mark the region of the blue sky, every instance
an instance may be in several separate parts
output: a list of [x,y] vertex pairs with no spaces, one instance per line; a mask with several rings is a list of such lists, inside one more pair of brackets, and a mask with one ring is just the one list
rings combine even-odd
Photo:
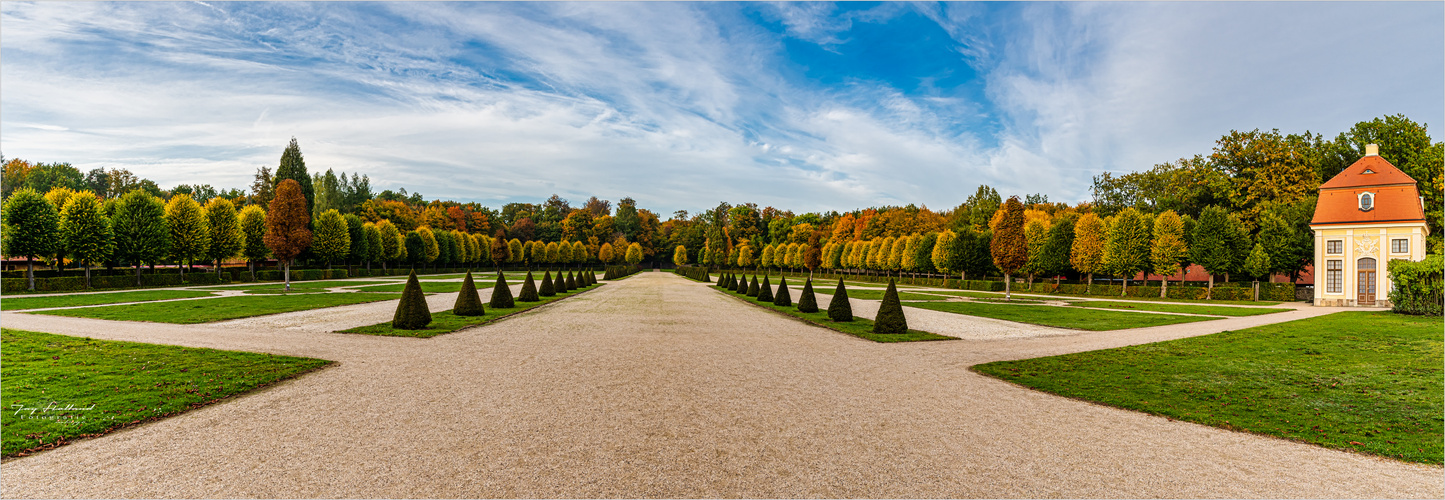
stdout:
[[244,188],[259,165],[275,166],[289,137],[297,137],[312,171],[367,172],[378,190],[402,188],[434,198],[501,204],[539,201],[554,192],[572,200],[634,198],[659,214],[748,201],[803,212],[913,203],[951,209],[984,183],[1007,195],[1044,192],[1054,201],[1086,201],[1091,177],[1105,171],[1125,172],[1208,151],[1230,129],[1337,134],[1359,121],[1397,112],[1429,125],[1438,141],[1445,105],[1445,4],[1439,3],[738,3],[6,3],[0,4],[0,151],[8,158],[125,168],[168,187],[185,182]]

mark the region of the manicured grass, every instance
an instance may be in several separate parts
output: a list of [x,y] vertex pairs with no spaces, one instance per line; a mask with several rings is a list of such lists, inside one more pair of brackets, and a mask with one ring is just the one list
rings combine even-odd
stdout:
[[1280,437],[1333,448],[1354,450],[1414,462],[1442,464],[1443,391],[1441,318],[1397,315],[1389,312],[1343,312],[1324,316],[1166,342],[1027,360],[989,363],[973,367],[977,371],[1046,392],[1207,425]]
[[1035,305],[1019,305],[1000,303],[956,302],[923,302],[909,304],[909,306],[953,313],[1064,328],[1098,331],[1124,329],[1184,323],[1216,319],[1202,316],[1185,316],[1128,312],[1118,312],[1080,309],[1070,307]]
[[994,293],[974,291],[950,291],[928,290],[923,292],[924,293],[974,298],[987,298],[985,299],[999,298],[1003,297],[1002,293]]
[[[599,284],[550,297],[541,297],[541,302],[515,302],[515,308],[497,309],[485,306],[485,316],[456,316],[449,310],[432,313],[432,321],[427,328],[419,330],[408,330],[392,328],[391,321],[339,331],[338,333],[352,333],[372,335],[427,338],[493,322],[509,316],[576,295],[581,292],[592,289]],[[489,296],[483,294],[482,298],[484,305]]]
[[[1152,297],[1127,297],[1092,295],[1051,294],[1041,293],[1037,295],[1045,295],[1053,297],[1068,298],[1077,297],[1084,298],[1107,299],[1113,301],[1171,302],[1216,305],[1238,305],[1271,306],[1282,304],[1277,301],[1240,301],[1166,298]],[[1019,293],[1031,293],[1029,292],[1015,292]]]
[[101,435],[116,429],[174,415],[285,380],[332,363],[325,360],[265,354],[98,340],[8,329],[0,330],[0,354],[4,359],[0,405],[6,409],[0,413],[0,441],[4,457],[18,456],[66,444],[75,439]]
[[1283,308],[1253,308],[1218,306],[1190,305],[1161,304],[1144,302],[1108,301],[1077,301],[1069,304],[1078,307],[1086,307],[1184,313],[1216,315],[1236,317],[1245,316],[1251,316],[1291,311],[1293,309]]
[[[432,282],[419,280],[419,283],[424,293],[452,293],[459,292],[463,283],[461,282]],[[405,283],[377,285],[357,287],[355,289],[362,292],[400,292],[405,288]],[[487,290],[489,294],[495,281],[478,283],[474,275],[474,283],[477,287],[479,291]],[[484,300],[488,297],[483,296]]]
[[401,294],[335,293],[308,294],[236,296],[180,302],[139,304],[45,311],[36,312],[31,314],[40,314],[113,320],[158,322],[162,323],[193,324],[353,304],[397,299]]
[[869,340],[882,343],[945,340],[959,340],[955,337],[947,336],[911,329],[905,334],[872,334],[874,321],[856,316],[852,322],[834,322],[828,316],[826,308],[827,303],[820,299],[820,311],[816,313],[804,313],[797,310],[795,306],[778,306],[771,303],[760,302],[751,297],[728,291],[725,294],[748,303],[794,317],[812,324]]
[[[886,290],[878,290],[869,289],[865,290],[849,290],[848,294],[850,298],[869,300],[881,300]],[[899,300],[916,300],[939,301],[947,300],[948,297],[907,292],[899,292]],[[825,292],[832,292],[835,288],[828,288]],[[790,290],[797,290],[797,289],[790,284]],[[815,282],[815,292],[819,290]]]
[[121,303],[128,302],[140,302],[173,299],[212,296],[212,292],[206,291],[172,290],[153,290],[147,291],[84,294],[43,297],[13,298],[4,298],[0,303],[0,309],[7,310],[21,310],[41,308],[66,307]]
[[[310,281],[291,281],[291,293],[311,293],[322,292],[328,288],[351,287],[365,286],[369,284],[382,283],[404,282],[405,278],[398,280],[332,280]],[[279,283],[254,284],[235,286],[218,286],[199,288],[199,289],[220,291],[225,290],[239,290],[249,294],[266,294],[285,293],[285,282]]]

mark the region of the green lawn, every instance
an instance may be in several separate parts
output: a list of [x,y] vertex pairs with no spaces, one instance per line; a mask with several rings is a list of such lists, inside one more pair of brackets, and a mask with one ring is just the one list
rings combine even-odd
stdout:
[[924,293],[944,295],[964,297],[975,298],[983,298],[990,299],[1003,297],[1002,293],[994,293],[974,291],[950,291],[929,290],[922,292]]
[[1096,331],[1125,329],[1192,322],[1216,319],[1202,316],[1187,316],[1126,312],[1118,312],[1080,309],[1071,307],[968,302],[922,302],[909,304],[908,306],[946,312],[1048,326]]
[[974,370],[1039,390],[1211,426],[1275,436],[1333,448],[1354,450],[1414,462],[1442,464],[1442,391],[1442,318],[1397,315],[1389,312],[1344,312],[1318,317],[1172,341],[1043,358],[978,365]]
[[0,309],[7,310],[21,310],[41,308],[66,307],[121,303],[128,302],[140,302],[173,299],[212,296],[212,292],[206,291],[174,290],[152,290],[148,291],[101,293],[53,296],[48,297],[4,298],[0,302]]
[[[452,293],[459,292],[463,283],[461,282],[432,282],[419,280],[419,284],[425,293]],[[362,292],[402,292],[406,283],[398,283],[396,284],[375,285],[354,288]],[[495,282],[493,281],[477,283],[474,276],[474,283],[479,290],[487,290],[489,294]]]
[[18,456],[62,445],[73,439],[100,435],[130,425],[175,415],[284,380],[330,364],[332,361],[265,354],[99,340],[5,329],[0,330],[0,354],[5,360],[0,380],[0,405],[7,409],[0,413],[0,439],[4,457]]
[[[1066,298],[1078,297],[1085,298],[1107,299],[1113,301],[1171,302],[1217,305],[1241,305],[1264,306],[1272,306],[1282,304],[1277,301],[1246,301],[1189,299],[1146,297],[1136,297],[1130,296],[1122,297],[1091,295],[1052,294],[1040,293],[1037,295],[1046,295],[1051,297]],[[1029,292],[1015,292],[1019,293],[1031,293]]]
[[957,340],[957,338],[911,329],[905,334],[872,334],[873,321],[865,318],[856,317],[850,322],[834,322],[828,316],[826,308],[828,303],[820,300],[820,311],[816,313],[801,313],[796,308],[796,302],[791,306],[778,306],[771,303],[760,302],[751,297],[725,290],[725,293],[745,302],[791,316],[813,324],[868,340],[883,343],[942,340]]
[[[352,333],[372,335],[428,338],[462,329],[485,324],[553,302],[567,298],[592,288],[592,286],[566,293],[562,293],[552,297],[541,297],[541,302],[515,302],[516,307],[505,309],[496,309],[484,305],[485,314],[481,316],[456,316],[449,310],[432,313],[432,321],[427,328],[420,330],[393,329],[390,321],[372,325],[343,330],[337,333]],[[490,299],[489,294],[483,294],[481,298],[484,304]]]
[[1182,313],[1216,315],[1236,317],[1268,314],[1290,311],[1294,309],[1282,308],[1253,308],[1218,306],[1161,304],[1145,302],[1111,301],[1077,301],[1069,304],[1078,307],[1086,307]]
[[[313,293],[322,292],[329,288],[366,286],[375,283],[391,283],[398,280],[322,280],[318,281],[291,281],[291,292]],[[197,289],[218,291],[231,290],[239,290],[248,293],[264,294],[285,293],[285,283],[266,283],[264,284],[254,284],[235,286],[212,286]],[[405,277],[400,278],[403,282]]]
[[187,324],[203,323],[288,312],[395,299],[399,298],[400,294],[322,293],[312,294],[234,296],[181,302],[123,305],[33,312],[37,314],[116,320]]
[[[881,290],[868,289],[864,290],[848,290],[849,298],[871,300],[881,300],[886,290]],[[938,301],[948,300],[948,297],[918,293],[906,292],[899,292],[899,300],[915,300]],[[815,284],[815,292],[831,294],[835,290],[836,284],[824,290],[819,290]],[[794,289],[790,286],[794,293],[799,293],[800,289]]]

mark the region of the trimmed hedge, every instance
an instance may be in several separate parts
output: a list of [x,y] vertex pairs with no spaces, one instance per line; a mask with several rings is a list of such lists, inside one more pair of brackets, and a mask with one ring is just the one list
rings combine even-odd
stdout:
[[[1025,283],[1014,283],[1013,292],[1117,297],[1121,296],[1122,285],[1093,284],[1091,288],[1083,284],[1063,284],[1056,287],[1051,280],[1037,280],[1031,288]],[[899,277],[894,279],[896,283],[954,289],[999,292],[1004,291],[1004,281],[994,281]],[[1247,301],[1253,298],[1253,281],[1236,281],[1227,283],[1216,282],[1212,296],[1213,300]],[[1259,301],[1295,302],[1296,285],[1292,283],[1273,283],[1261,282]],[[1207,290],[1206,282],[1187,282],[1182,284],[1172,280],[1169,285],[1168,298],[1198,300],[1204,300]],[[1127,297],[1159,297],[1160,286],[1136,286],[1131,279]],[[885,276],[857,275],[842,275],[842,280],[887,283],[890,279]],[[804,278],[808,273],[782,273]],[[1086,287],[1092,292],[1086,294]]]
[[613,280],[622,278],[641,271],[641,267],[637,265],[610,265],[606,267],[603,279],[606,280]]
[[708,274],[708,268],[704,267],[696,267],[688,266],[674,269],[674,273],[689,279],[707,283],[711,283],[712,281]]
[[1403,314],[1440,316],[1445,308],[1445,257],[1439,254],[1429,255],[1422,261],[1392,260],[1388,262],[1388,270],[1393,288],[1388,294],[1394,312]]
[[[137,287],[135,275],[92,276],[90,289],[85,288],[85,276],[76,276],[52,278],[35,278],[36,291],[55,292],[63,292],[108,289],[141,288],[224,284],[229,282],[224,275],[200,272],[186,273],[183,282],[180,273],[150,274],[143,271],[141,278],[141,285]],[[0,292],[9,293],[23,292],[28,290],[28,281],[24,278],[6,278],[0,281]]]

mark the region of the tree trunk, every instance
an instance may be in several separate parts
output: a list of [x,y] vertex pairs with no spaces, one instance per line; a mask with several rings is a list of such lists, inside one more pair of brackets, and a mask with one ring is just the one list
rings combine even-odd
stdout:
[[1160,298],[1167,298],[1167,292],[1168,280],[1166,275],[1161,281],[1161,293]]
[[90,274],[90,264],[88,260],[83,263],[85,275],[85,288],[88,289],[91,287]]
[[138,287],[141,286],[141,264],[137,261],[134,266],[135,268],[136,284]]
[[1005,273],[1004,277],[1005,279],[1005,296],[1006,300],[1011,300],[1011,273]]
[[33,256],[27,256],[27,275],[29,286],[29,291],[35,291],[35,286],[33,270],[34,265]]
[[1124,275],[1123,278],[1121,293],[1121,297],[1127,295],[1127,290],[1129,278],[1128,275]]
[[256,281],[255,264],[254,260],[248,259],[248,268],[251,275],[252,281]]
[[288,260],[284,265],[284,273],[285,287],[285,291],[289,293],[290,291],[290,279],[289,270],[292,263]]
[[1210,273],[1208,283],[1207,293],[1206,296],[1206,300],[1212,300],[1212,289],[1214,285],[1214,277],[1213,273]]
[[1256,278],[1253,283],[1253,301],[1259,301],[1259,282]]
[[1091,294],[1092,278],[1092,272],[1087,273],[1086,290],[1085,294],[1087,295]]
[[180,275],[180,280],[183,285],[186,282],[184,277],[186,268],[183,261],[178,261],[178,268]]

